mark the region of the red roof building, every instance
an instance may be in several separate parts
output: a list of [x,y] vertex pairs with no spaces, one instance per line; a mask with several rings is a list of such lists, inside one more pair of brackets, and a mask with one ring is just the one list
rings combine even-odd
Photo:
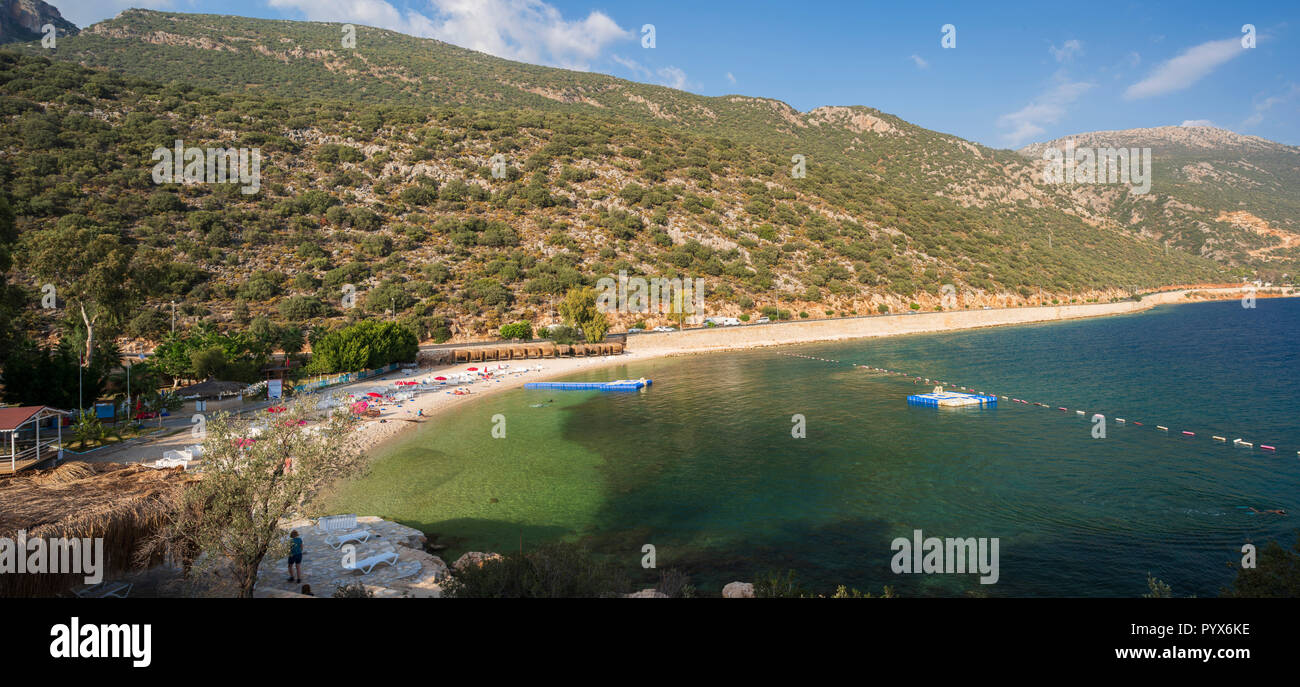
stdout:
[[45,406],[0,407],[0,475],[13,474],[25,468],[35,467],[48,462],[57,463],[62,457],[61,430],[61,419],[68,412]]

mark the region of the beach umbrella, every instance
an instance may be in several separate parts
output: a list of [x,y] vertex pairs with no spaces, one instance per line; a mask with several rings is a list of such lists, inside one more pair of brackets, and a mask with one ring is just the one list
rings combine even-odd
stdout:
[[470,367],[466,369],[471,372],[478,371],[478,368],[476,367]]
[[366,394],[367,396],[372,397],[378,398],[382,397],[382,394],[374,392],[370,392]]
[[446,381],[448,377],[442,376],[438,376],[433,379],[441,381]]

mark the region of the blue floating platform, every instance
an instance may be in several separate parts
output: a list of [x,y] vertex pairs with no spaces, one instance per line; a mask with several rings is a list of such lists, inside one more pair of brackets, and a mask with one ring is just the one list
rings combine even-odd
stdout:
[[651,385],[653,380],[643,378],[635,380],[618,380],[610,382],[546,382],[526,383],[523,388],[527,389],[568,390],[630,391],[635,391]]
[[911,405],[940,408],[953,407],[997,407],[997,396],[952,392],[940,392],[911,395],[907,396],[907,403]]

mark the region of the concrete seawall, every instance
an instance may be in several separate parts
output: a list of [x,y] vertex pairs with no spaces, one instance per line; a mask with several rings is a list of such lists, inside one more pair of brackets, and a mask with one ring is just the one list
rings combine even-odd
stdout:
[[659,355],[757,347],[810,342],[854,339],[1067,320],[1139,312],[1157,305],[1183,302],[1190,291],[1211,294],[1240,293],[1240,289],[1197,289],[1148,294],[1139,301],[981,310],[967,310],[785,322],[757,325],[696,329],[666,333],[645,333],[627,337],[627,349],[638,354]]

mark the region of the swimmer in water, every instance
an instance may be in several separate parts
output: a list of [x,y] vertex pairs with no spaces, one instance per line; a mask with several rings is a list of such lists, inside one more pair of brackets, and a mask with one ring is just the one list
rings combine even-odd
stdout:
[[1258,510],[1253,507],[1248,507],[1250,511],[1254,514],[1273,514],[1285,516],[1287,514],[1285,510],[1281,509]]

